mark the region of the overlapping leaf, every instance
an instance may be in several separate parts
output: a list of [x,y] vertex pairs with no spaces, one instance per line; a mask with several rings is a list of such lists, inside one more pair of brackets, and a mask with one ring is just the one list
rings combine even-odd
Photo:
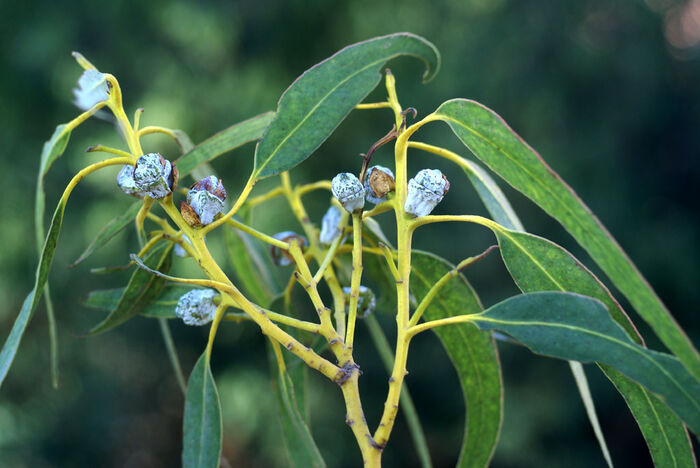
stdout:
[[552,292],[536,292],[513,297],[491,307],[484,312],[473,316],[473,323],[483,330],[498,330],[511,336],[538,354],[585,363],[596,362],[610,366],[639,383],[661,398],[696,434],[700,433],[700,384],[675,356],[649,350],[635,343],[611,317],[603,303],[596,299],[572,293]]
[[[484,333],[470,324],[460,324],[455,326],[441,327],[434,329],[456,369],[461,384],[467,410],[463,445],[458,464],[459,467],[484,467],[489,463],[497,443],[501,427],[503,395],[499,359],[493,338],[490,333]],[[459,276],[446,284],[424,313],[424,320],[429,321],[459,315],[479,312],[482,308],[479,299],[463,276]],[[428,253],[412,251],[411,291],[419,302],[427,293],[433,284],[455,267],[440,258]]]
[[694,347],[628,257],[588,208],[576,195],[546,164],[537,153],[515,134],[499,116],[489,109],[473,101],[461,99],[455,99],[446,102],[437,109],[434,116],[446,122],[465,145],[490,168],[515,188],[530,198],[564,226],[567,230],[586,250],[657,334],[662,341],[696,377],[700,379],[700,357]]
[[[146,317],[153,318],[161,318],[170,319],[175,317],[174,310],[179,298],[184,294],[192,290],[190,286],[174,285],[165,285],[160,294],[143,307],[140,314]],[[87,307],[102,310],[110,311],[116,308],[126,289],[125,287],[113,289],[92,291],[82,303]]]
[[424,81],[430,80],[438,70],[440,60],[438,51],[433,45],[421,37],[408,33],[397,33],[372,39],[348,46],[305,72],[287,89],[280,99],[275,118],[256,148],[254,176],[259,180],[288,170],[300,163],[319,147],[354,107],[372,91],[380,81],[380,71],[386,62],[401,55],[416,56],[425,62],[427,70],[424,76]]

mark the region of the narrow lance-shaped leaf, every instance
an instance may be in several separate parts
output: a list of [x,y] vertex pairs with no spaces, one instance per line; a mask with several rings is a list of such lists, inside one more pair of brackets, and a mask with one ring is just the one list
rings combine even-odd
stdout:
[[[273,347],[276,344],[268,344],[268,351],[272,384],[276,396],[278,413],[284,442],[291,466],[300,468],[313,467],[325,467],[326,465],[314,440],[309,427],[309,414],[306,399],[306,382],[308,367],[297,358],[287,352],[281,356],[284,361],[284,370],[280,369]],[[278,297],[272,302],[271,307],[277,310],[284,310],[289,315],[294,316],[293,310],[285,310],[283,295]],[[296,335],[294,330],[288,329],[289,333]]]
[[[564,249],[548,240],[530,234],[494,227],[505,264],[517,284],[523,292],[558,290],[577,293],[596,298],[604,303],[613,318],[637,344],[643,345],[642,339],[625,313],[606,287],[583,265]],[[658,410],[665,405],[642,386],[606,365],[600,365],[601,369],[621,393],[638,423],[648,445],[656,466],[694,466],[692,452],[686,431],[678,417],[668,410]]]
[[[456,370],[461,384],[467,410],[463,445],[457,466],[461,468],[487,466],[493,454],[499,437],[502,418],[503,393],[499,359],[493,336],[489,333],[484,333],[470,324],[461,324],[453,326],[435,328],[434,331],[442,343]],[[467,313],[477,313],[482,310],[480,302],[474,291],[463,276],[459,275],[444,286],[425,311],[423,317],[425,321],[435,320]],[[428,253],[412,251],[411,291],[419,302],[435,283],[455,267],[440,258]]]
[[254,176],[259,179],[275,175],[290,169],[304,160],[319,147],[355,106],[363,100],[378,84],[381,77],[379,72],[386,62],[401,55],[416,56],[425,62],[427,70],[423,81],[431,80],[439,68],[439,53],[433,45],[421,37],[408,33],[397,33],[350,45],[303,73],[284,93],[280,99],[275,118],[256,148]]
[[[161,292],[140,311],[140,314],[149,318],[161,318],[170,319],[175,318],[174,310],[180,297],[192,289],[190,286],[172,285],[173,284],[164,286]],[[85,307],[106,311],[114,310],[118,305],[127,288],[121,288],[92,291],[82,303]]]
[[471,321],[483,330],[498,330],[511,336],[538,354],[585,363],[596,362],[610,366],[646,387],[649,391],[659,396],[688,426],[696,434],[700,433],[700,384],[675,356],[649,350],[635,343],[611,317],[603,303],[596,299],[572,293],[552,292],[536,292],[513,297],[491,307],[484,312],[471,317]]
[[184,468],[218,468],[222,446],[222,420],[219,396],[210,367],[208,351],[205,351],[195,365],[188,380],[183,421],[183,441],[182,464]]
[[181,177],[187,175],[199,165],[210,161],[221,155],[247,143],[254,141],[260,138],[274,117],[274,112],[268,112],[236,124],[214,135],[196,146],[177,160],[177,167]]
[[15,356],[24,332],[37,306],[47,281],[59,236],[67,200],[62,198],[59,202],[53,216],[43,248],[36,274],[34,287],[25,300],[0,353],[0,387],[4,380]]
[[696,377],[700,380],[700,355],[631,261],[595,216],[566,183],[561,180],[532,148],[525,143],[499,116],[489,109],[473,101],[461,99],[446,101],[437,109],[433,116],[446,122],[465,145],[490,168],[515,188],[527,196],[563,225],[566,229],[586,250],[656,333],[662,341]]
[[[165,279],[159,276],[152,275],[149,271],[136,267],[116,307],[112,309],[106,318],[92,329],[89,334],[92,335],[106,331],[125,322],[141,312],[161,291],[165,283]],[[145,265],[154,270],[167,273],[172,265],[172,244],[164,242],[150,250],[144,260]]]
[[98,249],[106,244],[133,221],[142,205],[142,202],[138,201],[133,203],[121,214],[115,218],[111,219],[102,229],[90,243],[85,250],[68,268],[72,268],[76,266]]

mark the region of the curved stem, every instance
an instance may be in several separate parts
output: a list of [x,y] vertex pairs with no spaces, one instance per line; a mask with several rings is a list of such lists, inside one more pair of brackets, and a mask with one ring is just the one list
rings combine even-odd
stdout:
[[361,212],[356,212],[352,214],[353,224],[353,235],[352,266],[351,287],[347,323],[346,337],[345,341],[347,346],[352,349],[354,342],[354,335],[357,312],[362,273],[363,268],[362,263],[362,216]]

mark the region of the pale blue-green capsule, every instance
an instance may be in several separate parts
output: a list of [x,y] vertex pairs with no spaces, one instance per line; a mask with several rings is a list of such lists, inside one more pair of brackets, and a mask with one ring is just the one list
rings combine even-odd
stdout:
[[351,213],[364,207],[365,199],[365,192],[363,186],[355,175],[351,173],[340,173],[333,178],[331,189],[334,196],[343,206],[347,211]]
[[207,225],[214,221],[215,217],[224,210],[224,201],[226,197],[226,192],[223,186],[222,181],[215,176],[211,175],[200,180],[193,185],[188,192],[187,197],[187,202],[199,217],[202,225]]
[[157,153],[142,154],[138,159],[133,174],[133,178],[137,189],[141,192],[155,199],[161,199],[169,195],[172,191],[173,179],[172,164]]
[[330,206],[322,219],[321,230],[319,239],[322,244],[328,245],[332,243],[335,239],[341,235],[341,230],[339,229],[339,225],[342,215],[340,209],[335,206]]
[[450,185],[444,175],[438,169],[423,169],[417,173],[415,177],[409,180],[406,200],[404,206],[406,213],[419,217],[428,215],[443,198],[449,189]]
[[129,165],[125,165],[118,174],[117,179],[117,183],[121,190],[125,193],[132,196],[139,198],[143,198],[144,194],[137,188],[133,175],[134,171],[134,166]]
[[217,290],[209,289],[193,289],[180,297],[175,308],[175,314],[178,318],[182,319],[185,324],[192,326],[201,326],[211,322],[214,318],[217,307],[213,300],[218,296]]
[[[373,312],[376,306],[376,297],[372,290],[365,286],[360,285],[359,288],[357,315],[360,318],[364,318]],[[346,304],[349,304],[351,289],[350,287],[344,287],[343,290],[345,297]]]

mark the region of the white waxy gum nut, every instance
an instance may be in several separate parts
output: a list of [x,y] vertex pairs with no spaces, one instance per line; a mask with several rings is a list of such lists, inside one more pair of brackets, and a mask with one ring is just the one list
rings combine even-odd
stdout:
[[394,174],[390,169],[379,165],[376,165],[369,168],[367,172],[364,184],[366,200],[376,205],[387,200],[386,194],[394,190],[395,188]]
[[[308,245],[308,240],[303,236],[291,231],[285,231],[274,234],[273,237],[278,240],[289,243],[293,242],[297,242],[302,248]],[[273,263],[278,266],[287,266],[291,264],[293,260],[290,254],[286,251],[281,250],[279,247],[273,245],[271,248],[271,252]]]
[[328,245],[332,243],[335,239],[341,235],[341,232],[338,226],[340,222],[342,213],[341,213],[340,209],[335,206],[331,206],[322,218],[321,230],[319,239],[322,244]]
[[143,198],[143,193],[140,192],[135,183],[133,175],[134,170],[134,166],[129,165],[125,165],[118,174],[117,179],[117,183],[121,190],[126,194],[140,198]]
[[406,200],[404,206],[406,213],[419,217],[428,215],[443,198],[445,194],[449,189],[449,183],[443,174],[438,169],[423,169],[417,173],[415,177],[409,180]]
[[354,174],[348,173],[341,173],[332,178],[332,185],[331,189],[333,194],[339,201],[347,211],[351,213],[364,207],[365,199],[364,189],[358,178]]
[[211,175],[195,183],[188,192],[187,197],[187,202],[199,217],[202,225],[207,225],[214,221],[215,217],[224,210],[224,201],[226,197],[226,192],[221,181],[215,176]]
[[211,322],[214,318],[217,307],[213,299],[219,295],[214,289],[193,289],[180,297],[175,309],[175,315],[184,321],[184,323],[191,326],[201,326]]
[[[372,290],[365,286],[359,286],[357,316],[360,318],[365,318],[373,312],[376,306],[376,297]],[[344,287],[343,291],[346,300],[346,304],[349,304],[351,289],[350,287]]]
[[147,195],[155,199],[162,199],[171,193],[171,184],[172,166],[170,162],[166,160],[158,153],[149,153],[139,157],[133,172],[133,179],[138,190]]

